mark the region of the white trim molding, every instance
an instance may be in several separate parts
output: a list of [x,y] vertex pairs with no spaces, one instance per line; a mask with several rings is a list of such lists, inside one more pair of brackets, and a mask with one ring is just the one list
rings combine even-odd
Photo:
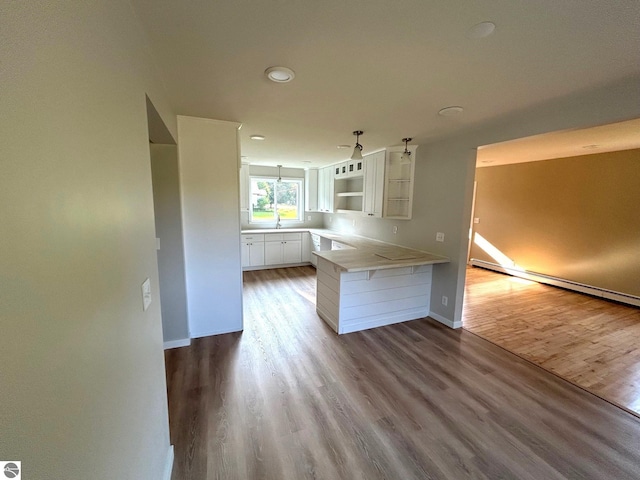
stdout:
[[469,263],[471,265],[496,271],[529,280],[551,285],[586,294],[640,307],[640,297],[630,295],[601,288],[583,284],[560,278],[538,273],[513,269],[489,262],[472,258]]
[[168,341],[164,342],[163,346],[164,350],[188,346],[192,343],[190,338],[186,338],[184,339],[180,339]]
[[428,316],[433,319],[449,327],[454,329],[461,328],[463,324],[462,325],[462,321],[453,321],[447,318],[432,311],[430,311]]
[[170,444],[167,454],[165,462],[165,467],[163,476],[163,480],[171,480],[173,466],[174,460],[174,446]]

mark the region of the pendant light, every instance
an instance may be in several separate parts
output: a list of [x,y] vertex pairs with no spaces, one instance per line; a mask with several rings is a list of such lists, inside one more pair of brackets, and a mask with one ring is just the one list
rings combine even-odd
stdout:
[[281,169],[282,165],[277,165],[278,169],[278,177],[277,182],[280,183],[282,182],[281,173]]
[[402,163],[410,163],[411,161],[411,153],[408,149],[408,142],[412,140],[412,138],[403,138],[402,141],[405,142],[405,148],[403,153],[400,159]]
[[356,135],[356,144],[354,148],[352,156],[349,158],[352,160],[362,160],[362,148],[363,148],[361,144],[359,144],[359,136],[363,134],[363,131],[354,131],[353,134]]

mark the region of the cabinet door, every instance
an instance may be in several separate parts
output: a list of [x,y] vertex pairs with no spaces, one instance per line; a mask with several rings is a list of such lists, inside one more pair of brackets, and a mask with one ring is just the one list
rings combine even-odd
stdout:
[[281,241],[268,241],[264,243],[264,265],[277,265],[283,263],[282,246],[283,245]]
[[363,210],[365,215],[373,217],[381,217],[382,215],[384,182],[385,152],[384,151],[366,156],[364,166],[364,187]]
[[328,167],[324,169],[325,176],[324,191],[325,208],[324,211],[327,212],[333,212],[334,179],[334,175],[332,173],[332,167]]
[[282,242],[282,251],[283,263],[301,263],[301,240],[290,240]]
[[302,232],[302,238],[301,242],[302,247],[301,262],[311,262],[312,253],[311,255],[312,248],[312,241],[309,232]]
[[241,244],[241,263],[242,267],[246,267],[250,266],[250,244],[246,242],[245,242]]
[[263,266],[265,263],[265,257],[264,242],[251,243],[249,249],[249,260],[251,266]]
[[309,169],[305,171],[305,207],[306,211],[319,211],[318,193],[319,177],[318,173],[318,169]]

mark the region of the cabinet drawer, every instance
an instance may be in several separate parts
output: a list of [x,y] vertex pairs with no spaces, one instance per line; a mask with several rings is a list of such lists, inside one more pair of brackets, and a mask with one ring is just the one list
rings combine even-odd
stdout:
[[286,233],[282,234],[283,240],[291,240],[289,241],[301,240],[302,238],[302,234],[298,232],[294,233]]
[[270,234],[264,234],[264,241],[268,242],[272,242],[277,241],[279,242],[283,240],[283,234],[268,233]]
[[241,237],[241,241],[244,242],[260,242],[264,241],[265,234],[242,234]]

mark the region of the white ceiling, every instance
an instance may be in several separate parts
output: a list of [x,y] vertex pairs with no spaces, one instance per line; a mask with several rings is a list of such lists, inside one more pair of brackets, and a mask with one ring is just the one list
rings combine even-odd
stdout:
[[[241,151],[249,163],[294,166],[318,166],[346,159],[351,151],[336,149],[337,144],[354,144],[353,129],[365,130],[361,140],[365,153],[400,143],[407,135],[419,144],[493,118],[575,92],[601,86],[631,75],[640,75],[640,1],[634,0],[599,1],[595,0],[367,0],[217,0],[181,2],[166,0],[131,0],[144,27],[170,100],[178,114],[241,122]],[[274,64],[293,68],[297,76],[292,83],[276,84],[264,78],[263,71]],[[494,35],[474,40],[464,35],[474,24],[489,20],[497,25]],[[456,117],[439,117],[437,111],[452,104],[464,107],[464,113]],[[253,133],[267,136],[262,142],[248,140]]]

